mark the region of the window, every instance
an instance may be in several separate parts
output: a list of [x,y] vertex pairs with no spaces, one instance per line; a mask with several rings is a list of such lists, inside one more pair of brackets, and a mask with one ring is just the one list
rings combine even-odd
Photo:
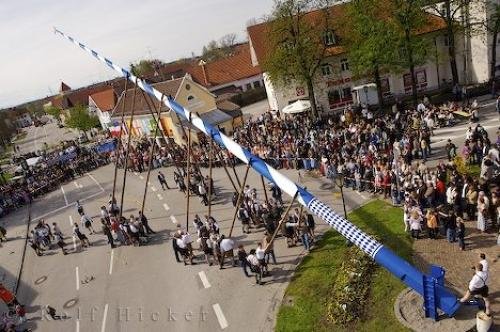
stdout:
[[188,102],[189,101],[192,101],[194,98],[195,97],[191,95],[187,97]]
[[352,100],[352,96],[351,87],[347,87],[343,88],[342,92],[343,98],[341,98],[345,101],[346,100]]
[[332,46],[336,44],[336,37],[333,30],[328,30],[323,34],[324,44],[327,46]]
[[247,83],[249,84],[246,84],[246,90],[251,90],[252,88],[252,87],[251,83]]
[[347,59],[342,59],[340,62],[342,72],[343,71],[349,71],[349,64]]
[[329,103],[330,105],[335,104],[336,104],[341,101],[341,96],[339,91],[335,89],[336,90],[329,91],[328,93],[328,97]]
[[331,65],[329,64],[323,64],[321,68],[322,74],[324,76],[328,76],[332,75],[333,70]]
[[256,81],[252,84],[254,84],[254,88],[259,88],[261,86],[260,81]]

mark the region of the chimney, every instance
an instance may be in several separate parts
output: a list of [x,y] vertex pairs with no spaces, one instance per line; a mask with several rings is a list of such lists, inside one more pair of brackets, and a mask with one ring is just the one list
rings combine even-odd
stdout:
[[206,72],[205,64],[206,66],[206,62],[204,60],[200,60],[198,64],[200,65],[198,66],[201,66],[203,74],[203,78],[204,80],[205,86],[209,86]]

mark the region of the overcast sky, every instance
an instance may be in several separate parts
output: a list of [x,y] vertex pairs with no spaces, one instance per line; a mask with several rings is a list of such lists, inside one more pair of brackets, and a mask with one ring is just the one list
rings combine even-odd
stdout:
[[259,19],[272,12],[273,0],[89,0],[82,1],[66,0],[0,0],[0,104],[0,108],[11,106],[58,92],[61,80],[73,88],[115,77],[115,73],[66,40],[53,34],[52,27],[56,27],[106,56],[121,66],[127,67],[131,62],[152,57],[167,61],[190,56],[192,52],[199,55],[202,48],[208,41],[219,38],[228,33],[236,33],[240,39],[246,38],[246,22],[253,18]]

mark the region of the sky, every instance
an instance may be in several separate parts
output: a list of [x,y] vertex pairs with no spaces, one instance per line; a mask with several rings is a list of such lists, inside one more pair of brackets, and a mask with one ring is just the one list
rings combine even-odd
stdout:
[[112,78],[117,74],[65,39],[53,33],[55,27],[104,55],[122,67],[128,67],[130,63],[143,59],[156,58],[167,61],[190,56],[192,52],[199,55],[203,46],[211,40],[216,40],[228,33],[236,33],[241,41],[246,39],[246,25],[249,20],[262,18],[271,12],[274,0],[87,0],[83,1],[65,0],[0,0],[0,109],[57,93],[61,81],[75,88]]

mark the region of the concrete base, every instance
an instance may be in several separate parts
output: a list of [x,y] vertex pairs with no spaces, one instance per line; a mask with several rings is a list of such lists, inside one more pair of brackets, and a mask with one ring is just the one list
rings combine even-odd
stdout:
[[440,312],[440,317],[437,322],[430,318],[426,318],[423,306],[423,298],[417,293],[408,288],[401,293],[396,300],[394,305],[395,315],[402,324],[413,331],[438,332],[448,332],[468,331],[475,327],[476,323],[476,319],[477,307],[471,306],[461,306],[454,317],[450,318]]

